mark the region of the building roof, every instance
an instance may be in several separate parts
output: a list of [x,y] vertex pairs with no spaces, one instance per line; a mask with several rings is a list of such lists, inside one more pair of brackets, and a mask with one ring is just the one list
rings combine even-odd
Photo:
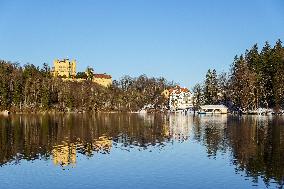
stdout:
[[113,78],[110,76],[112,75],[102,74],[94,74],[93,77],[96,78],[109,79]]
[[169,93],[171,94],[174,93],[178,94],[182,92],[191,92],[186,88],[181,88],[180,86],[176,86],[176,87],[169,89]]

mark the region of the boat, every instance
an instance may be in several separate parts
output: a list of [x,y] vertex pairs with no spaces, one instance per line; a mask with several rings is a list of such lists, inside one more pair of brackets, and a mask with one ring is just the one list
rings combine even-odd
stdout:
[[200,114],[227,114],[228,110],[228,108],[226,106],[222,105],[203,105],[205,106],[201,106],[200,109],[197,113]]

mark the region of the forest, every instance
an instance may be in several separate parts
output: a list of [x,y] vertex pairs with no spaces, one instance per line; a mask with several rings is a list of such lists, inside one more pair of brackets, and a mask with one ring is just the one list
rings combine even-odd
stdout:
[[276,112],[284,108],[284,49],[281,40],[279,39],[272,48],[268,42],[266,42],[260,51],[257,44],[253,45],[251,49],[245,51],[245,53],[235,57],[229,71],[218,74],[215,69],[209,69],[206,75],[203,83],[199,83],[194,86],[193,89],[195,107],[206,104],[223,104],[230,108],[233,111],[249,112],[261,108],[272,109]]
[[79,82],[75,81],[63,81],[62,78],[55,78],[51,76],[49,67],[45,62],[41,68],[31,64],[27,64],[22,67],[17,63],[13,63],[1,60],[0,63],[0,110],[8,110],[12,112],[39,112],[52,111],[73,112],[96,111],[113,111],[130,112],[139,110],[148,104],[152,104],[154,109],[160,109],[167,104],[161,93],[164,89],[173,85],[173,82],[169,82],[163,78],[150,78],[145,75],[137,77],[124,76],[119,80],[114,80],[112,85],[107,88],[101,86],[89,80]]
[[[41,68],[31,64],[26,64],[22,66],[18,63],[13,63],[8,61],[0,60],[0,110],[8,110],[12,112],[27,112],[50,111],[54,110],[64,112],[77,111],[114,111],[129,112],[141,110],[145,105],[152,105],[154,110],[164,110],[168,104],[167,100],[161,94],[163,90],[174,86],[177,84],[168,81],[164,78],[150,78],[145,75],[137,77],[124,76],[118,80],[114,80],[110,87],[105,88],[93,82],[89,79],[80,82],[74,81],[64,81],[60,78],[55,78],[50,75],[50,68],[45,62]],[[203,83],[196,84],[193,88],[193,103],[196,110],[203,104],[224,104],[232,111],[248,112],[259,108],[274,109],[276,112],[284,108],[284,48],[280,39],[279,39],[272,48],[267,41],[260,51],[257,44],[253,45],[251,49],[245,51],[245,53],[235,57],[229,71],[217,74],[216,69],[209,69],[206,75]],[[82,78],[82,73],[78,71],[78,77]]]

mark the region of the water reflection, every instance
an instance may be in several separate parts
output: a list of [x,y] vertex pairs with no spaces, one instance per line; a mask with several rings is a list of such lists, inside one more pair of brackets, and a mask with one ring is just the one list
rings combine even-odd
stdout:
[[180,142],[183,142],[189,139],[189,134],[192,128],[193,122],[193,117],[189,117],[179,114],[175,114],[177,115],[170,115],[168,118],[168,122],[165,123],[165,128],[168,128],[168,135],[169,135],[171,139],[176,140]]
[[89,157],[93,156],[98,153],[105,154],[111,154],[113,148],[127,151],[131,151],[133,148],[142,151],[150,151],[156,149],[160,150],[167,146],[172,146],[176,143],[185,143],[194,142],[202,145],[206,150],[208,158],[214,159],[220,155],[227,153],[231,154],[231,163],[235,168],[235,173],[245,174],[249,177],[257,184],[259,178],[265,182],[268,187],[271,182],[277,182],[278,187],[283,187],[284,179],[284,120],[280,117],[273,118],[252,116],[248,117],[206,116],[198,117],[200,116],[167,115],[110,114],[82,115],[74,115],[57,115],[35,116],[21,115],[4,118],[0,118],[0,163],[2,166],[19,163],[22,159],[31,160],[37,159],[50,160],[56,165],[64,167],[68,166],[75,167],[78,162],[77,157],[79,153]]
[[200,117],[195,117],[194,122],[194,139],[206,146],[208,157],[212,157],[215,158],[217,154],[217,152],[226,152],[228,146],[227,143],[227,119],[228,121],[227,115],[218,115],[214,116],[210,115],[203,115]]
[[254,182],[257,183],[260,175],[265,182],[268,186],[271,179],[278,181],[279,185],[283,186],[284,180],[284,124],[283,119],[278,118],[272,119],[258,119],[258,117],[250,117],[245,119],[230,119],[228,122],[230,128],[227,133],[228,135],[228,142],[232,150],[232,153],[234,158],[233,163],[236,167],[236,171],[245,171],[248,176],[254,178]]
[[235,167],[236,173],[245,172],[246,176],[253,178],[253,182],[257,183],[260,178],[265,182],[266,186],[269,186],[270,182],[277,182],[277,183],[281,189],[284,185],[284,122],[282,117],[260,117],[256,116],[232,117],[204,116],[206,117],[196,117],[194,120],[194,139],[206,146],[208,156],[215,158],[218,153],[226,153],[228,150],[232,155],[232,163]]
[[164,143],[170,141],[169,128],[164,125],[164,118],[160,116],[148,116],[144,117],[134,114],[104,114],[102,115],[67,115],[25,116],[14,116],[7,118],[2,118],[0,124],[1,124],[0,131],[0,164],[2,165],[8,162],[18,163],[22,159],[32,160],[40,158],[45,159],[51,158],[56,165],[66,166],[68,165],[75,166],[76,162],[76,153],[80,153],[90,157],[95,153],[110,153],[112,147],[120,148],[126,150],[135,147],[142,149],[155,146],[164,146]]

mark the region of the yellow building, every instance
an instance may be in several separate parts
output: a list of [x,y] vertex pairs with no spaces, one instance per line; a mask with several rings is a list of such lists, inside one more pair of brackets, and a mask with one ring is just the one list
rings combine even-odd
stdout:
[[53,63],[54,65],[52,72],[53,76],[58,77],[56,76],[69,78],[71,77],[75,77],[76,75],[76,60],[74,60],[70,61],[69,59],[65,59],[61,60],[56,59]]
[[62,81],[77,81],[79,82],[87,80],[92,80],[93,82],[105,87],[107,87],[111,85],[112,83],[112,79],[111,75],[103,74],[95,74],[93,69],[89,67],[87,69],[85,73],[86,75],[86,77],[80,78],[76,78],[76,60],[74,60],[70,61],[69,59],[65,59],[61,60],[56,59],[53,63],[54,65],[52,68],[52,75],[55,77],[60,77],[64,80]]
[[107,87],[111,85],[112,83],[112,77],[110,75],[104,74],[95,74],[93,75],[93,79],[92,81],[96,83],[105,87]]
[[94,146],[94,151],[99,152],[99,151],[101,152],[105,152],[110,153],[110,151],[112,147],[112,138],[106,136],[102,136],[98,138],[99,139],[94,140],[93,144]]
[[75,167],[76,163],[76,145],[72,143],[70,145],[66,144],[54,146],[52,152],[53,159],[53,163],[56,165],[59,165],[63,167],[70,165],[73,167]]
[[168,99],[170,95],[170,91],[167,89],[166,89],[160,94],[162,95],[167,99]]

